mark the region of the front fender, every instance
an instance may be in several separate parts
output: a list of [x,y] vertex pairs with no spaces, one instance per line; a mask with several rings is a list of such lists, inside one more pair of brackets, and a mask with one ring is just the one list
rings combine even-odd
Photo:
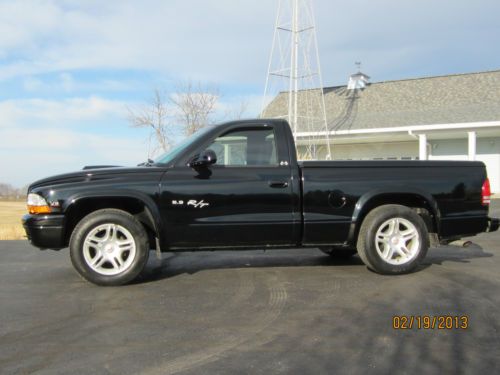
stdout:
[[158,204],[147,194],[134,190],[123,190],[117,191],[97,190],[99,191],[78,192],[71,196],[63,203],[62,210],[65,214],[70,212],[76,205],[87,199],[115,199],[120,198],[137,200],[139,202],[144,205],[146,212],[146,217],[148,217],[151,222],[152,229],[154,230],[157,237],[162,241],[161,235],[162,233],[162,222],[160,212],[158,208]]

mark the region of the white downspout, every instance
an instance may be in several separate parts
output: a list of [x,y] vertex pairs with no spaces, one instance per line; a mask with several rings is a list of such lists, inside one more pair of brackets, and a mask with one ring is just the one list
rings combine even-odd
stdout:
[[471,131],[469,132],[468,133],[468,160],[473,161],[477,160],[476,159],[476,144],[477,146],[476,137],[476,133],[475,131]]

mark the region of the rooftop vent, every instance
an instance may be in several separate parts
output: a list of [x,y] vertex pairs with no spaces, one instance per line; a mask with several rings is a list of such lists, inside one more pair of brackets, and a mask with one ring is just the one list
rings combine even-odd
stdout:
[[352,74],[349,78],[348,87],[346,87],[350,90],[363,89],[368,85],[370,77],[360,71],[360,69],[361,63],[355,63],[358,67],[358,72],[354,74]]

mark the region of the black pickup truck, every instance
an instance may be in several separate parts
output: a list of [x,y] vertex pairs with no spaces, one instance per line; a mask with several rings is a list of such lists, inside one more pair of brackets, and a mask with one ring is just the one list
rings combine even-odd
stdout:
[[37,181],[29,187],[27,202],[30,214],[23,217],[23,224],[32,245],[44,249],[61,249],[69,246],[72,264],[84,278],[98,285],[120,285],[131,281],[144,269],[150,250],[171,251],[261,249],[298,247],[317,248],[332,256],[350,256],[356,253],[370,269],[383,274],[399,274],[412,271],[426,255],[429,247],[499,228],[499,220],[489,218],[490,189],[484,164],[479,162],[407,161],[297,161],[294,138],[286,120],[261,120],[236,121],[206,128],[163,156],[137,167],[94,167]]

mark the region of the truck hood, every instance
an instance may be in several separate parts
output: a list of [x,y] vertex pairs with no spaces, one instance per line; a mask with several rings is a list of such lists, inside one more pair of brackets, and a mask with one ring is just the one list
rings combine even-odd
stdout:
[[117,174],[121,177],[132,174],[144,173],[146,169],[154,168],[156,167],[148,167],[144,166],[136,167],[117,167],[97,166],[90,169],[87,167],[83,170],[52,176],[42,179],[36,181],[29,186],[29,192],[33,189],[48,186],[63,184],[83,182],[96,181],[116,177]]

